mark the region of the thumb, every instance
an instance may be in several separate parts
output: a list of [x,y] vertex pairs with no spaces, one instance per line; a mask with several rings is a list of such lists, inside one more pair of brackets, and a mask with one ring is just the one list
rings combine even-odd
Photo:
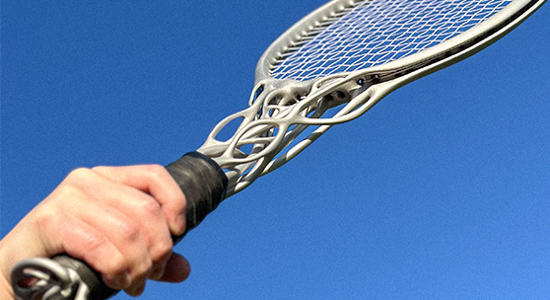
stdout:
[[168,282],[172,283],[176,283],[181,282],[188,278],[190,271],[190,265],[186,258],[179,254],[174,252],[169,259],[166,265],[164,274],[158,281]]

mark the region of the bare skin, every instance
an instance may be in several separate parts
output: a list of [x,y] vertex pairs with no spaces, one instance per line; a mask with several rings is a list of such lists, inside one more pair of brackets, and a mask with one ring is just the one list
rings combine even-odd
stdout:
[[189,276],[190,266],[184,257],[172,251],[173,244],[170,235],[181,235],[185,229],[185,197],[175,182],[163,167],[156,165],[121,167],[98,167],[90,169],[78,169],[70,173],[55,190],[20,221],[0,242],[0,299],[15,299],[9,279],[12,267],[19,261],[33,257],[51,257],[57,254],[66,253],[85,262],[101,274],[104,282],[111,288],[122,290],[133,297],[142,294],[147,279],[168,282],[181,282]]

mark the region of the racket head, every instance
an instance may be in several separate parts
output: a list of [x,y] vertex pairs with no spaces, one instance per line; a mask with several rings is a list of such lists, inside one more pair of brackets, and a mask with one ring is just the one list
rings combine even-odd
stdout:
[[338,74],[354,73],[359,74],[378,73],[378,77],[386,75],[386,80],[419,70],[413,80],[466,58],[485,48],[511,31],[538,9],[546,0],[412,0],[405,1],[376,0],[333,0],[302,19],[283,34],[266,50],[258,62],[255,73],[255,83],[270,79],[308,81]]

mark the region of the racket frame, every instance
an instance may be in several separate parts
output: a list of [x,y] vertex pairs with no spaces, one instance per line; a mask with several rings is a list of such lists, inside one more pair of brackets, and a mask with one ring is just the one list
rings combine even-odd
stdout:
[[[361,2],[368,1],[374,3],[381,0],[334,0],[317,9],[293,25],[269,46],[258,61],[255,72],[255,86],[251,94],[248,108],[226,118],[219,123],[198,151],[210,157],[225,169],[229,182],[227,196],[231,196],[247,187],[258,178],[282,166],[296,156],[334,125],[350,121],[364,114],[382,99],[395,90],[413,81],[458,62],[484,49],[514,29],[539,8],[547,0],[514,0],[492,16],[469,29],[439,44],[393,61],[359,70],[334,74],[305,81],[272,78],[271,71],[289,54],[288,49],[296,46],[304,36],[311,38],[310,32],[315,31],[322,32],[318,27],[328,27],[332,24],[328,20],[347,14],[351,8]],[[290,108],[285,108],[285,114],[273,118],[265,117],[265,109],[275,96],[285,99],[295,97],[296,93],[304,96]],[[232,138],[226,141],[216,141],[216,136],[230,121],[241,117],[243,121]],[[330,117],[321,117],[325,111],[339,105],[339,111]],[[302,138],[304,130],[311,125],[318,127],[301,140],[294,143],[294,139]],[[248,153],[239,150],[244,144],[254,144],[253,150]],[[307,115],[309,106],[324,106],[328,109],[317,107],[313,117]],[[326,100],[328,95],[343,95],[338,99],[327,104]],[[265,134],[270,130],[279,132],[270,136]],[[254,133],[262,132],[266,136],[258,138]],[[257,143],[249,142],[256,139]]]

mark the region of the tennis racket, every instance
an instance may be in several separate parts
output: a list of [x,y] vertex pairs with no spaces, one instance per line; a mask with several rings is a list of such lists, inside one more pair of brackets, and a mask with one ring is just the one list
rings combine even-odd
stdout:
[[[226,198],[245,189],[257,179],[287,163],[334,125],[350,121],[362,115],[392,91],[417,79],[469,57],[507,34],[538,9],[546,0],[333,0],[311,13],[288,30],[267,49],[258,62],[255,73],[255,84],[246,109],[229,116],[220,122],[197,151],[189,153],[166,167],[181,187],[188,201],[187,232],[195,227]],[[12,273],[13,289],[21,299],[105,299],[116,293],[105,286],[98,275],[84,263],[64,254],[50,259],[29,259],[17,264]],[[220,133],[236,122],[241,122],[231,138],[222,140]],[[21,287],[17,283],[30,276],[39,280],[33,287]],[[173,237],[175,242],[180,241],[181,237]]]

